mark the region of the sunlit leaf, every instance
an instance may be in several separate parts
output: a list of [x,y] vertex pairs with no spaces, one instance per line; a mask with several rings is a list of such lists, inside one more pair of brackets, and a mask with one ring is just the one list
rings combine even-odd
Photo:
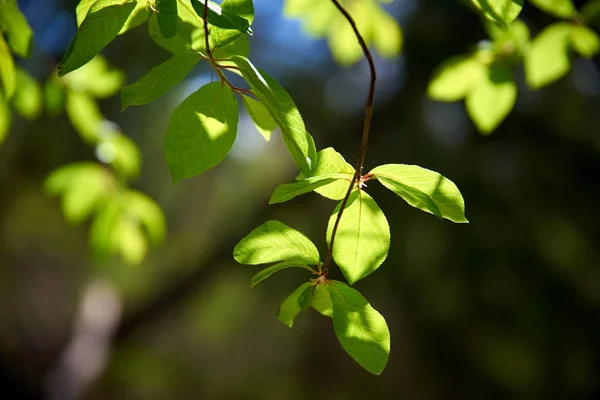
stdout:
[[313,308],[323,315],[332,318],[333,316],[333,309],[332,304],[328,290],[322,285],[315,285],[313,292],[313,299],[311,305]]
[[11,111],[6,102],[6,100],[3,96],[2,90],[0,93],[0,144],[2,144],[6,138],[10,128],[12,117]]
[[18,7],[17,0],[4,0],[0,2],[0,32],[5,31],[8,37],[8,44],[14,53],[19,56],[25,58],[30,56],[33,32],[26,19]]
[[306,176],[310,176],[312,170],[316,164],[316,149],[312,136],[307,132],[300,114],[289,94],[274,80],[266,74],[257,70],[247,58],[240,56],[234,56],[231,60],[235,63],[252,89],[254,93],[265,106],[281,130],[284,141],[296,165]]
[[94,255],[99,258],[102,258],[119,251],[120,245],[117,235],[121,214],[121,203],[119,198],[114,198],[110,201],[107,201],[98,212],[94,218],[91,225],[89,238],[90,246]]
[[147,254],[147,242],[141,226],[137,223],[127,218],[121,217],[116,225],[116,229],[111,238],[113,240],[117,242],[122,258],[128,265],[137,265],[141,263]]
[[451,102],[463,99],[471,90],[478,81],[484,78],[486,71],[485,65],[476,54],[468,55],[455,56],[444,61],[436,70],[429,84],[428,91],[428,96],[435,100]]
[[[215,58],[227,58],[233,55],[241,55],[247,57],[249,48],[248,41],[248,35],[235,29],[227,29],[214,26],[210,33],[210,37],[213,50],[213,54]],[[235,15],[242,18],[247,21],[249,27],[254,19],[254,9],[252,0],[222,0],[221,7],[223,12],[231,15]],[[209,22],[212,20],[209,15]]]
[[507,116],[514,106],[517,96],[517,88],[512,77],[512,71],[509,67],[499,64],[493,64],[489,66],[486,76],[477,82],[468,94],[466,98],[466,108],[469,115],[480,133],[487,134],[493,131]]
[[385,319],[368,302],[358,291],[341,282],[331,281],[330,284],[324,286],[330,294],[333,310],[333,320],[334,330],[344,350],[360,365],[368,371],[377,375],[381,374],[387,363],[390,351],[390,334]]
[[116,130],[112,131],[105,131],[101,138],[99,143],[96,148],[96,154],[99,160],[110,165],[120,175],[128,179],[132,179],[138,177],[141,162],[141,158],[139,150],[133,141]]
[[59,76],[64,75],[82,66],[91,60],[109,43],[114,39],[122,28],[136,6],[136,2],[132,0],[128,0],[115,3],[115,0],[99,0],[91,6],[85,18],[78,29],[59,65]]
[[531,46],[524,59],[525,73],[527,83],[531,88],[536,89],[549,84],[557,80],[566,74],[570,70],[571,66],[569,55],[569,46],[571,34],[571,25],[567,23],[556,23],[549,26],[534,39]]
[[165,145],[167,162],[173,178],[176,181],[199,174],[213,167],[223,160],[232,147],[236,137],[238,118],[237,102],[231,89],[219,82],[213,82],[202,87],[187,98],[174,110],[167,128]]
[[[150,14],[148,10],[148,0],[136,0],[137,2],[136,6],[127,19],[119,33],[121,35],[129,30],[138,26],[147,20]],[[79,27],[87,15],[92,5],[100,0],[81,0],[76,7],[76,14],[77,26]],[[122,0],[113,0],[113,4],[117,4],[122,2]]]
[[573,25],[571,31],[571,44],[574,50],[586,58],[590,58],[597,54],[600,50],[600,36],[594,31],[587,27],[580,25]]
[[[344,198],[356,170],[350,164],[345,161],[344,157],[332,148],[326,148],[317,152],[317,164],[311,173],[312,176],[321,176],[330,173],[343,174],[345,179],[337,179],[330,183],[315,189],[315,192],[327,198],[335,200],[340,200]],[[305,176],[301,173],[297,180],[303,180]]]
[[488,19],[506,26],[516,19],[520,13],[522,9],[524,1],[522,0],[472,0],[472,2],[482,13]]
[[412,206],[454,222],[466,222],[464,200],[459,190],[453,182],[438,173],[415,165],[389,164],[378,166],[369,172],[387,188],[401,197]]
[[496,53],[508,55],[516,54],[519,58],[527,51],[530,40],[530,31],[526,24],[522,20],[517,19],[506,28],[500,26],[494,23],[487,23],[486,28],[494,42],[493,45]]
[[341,180],[344,182],[348,182],[346,179],[347,175],[334,173],[331,173],[322,175],[315,176],[291,183],[279,185],[273,193],[269,201],[269,204],[274,204],[288,201],[300,195],[314,191],[337,180]]
[[178,15],[177,8],[177,0],[155,0],[157,15],[159,26],[161,30],[162,35],[166,38],[171,38],[177,34]]
[[289,268],[302,268],[306,269],[311,270],[304,262],[300,261],[293,261],[286,261],[278,263],[272,266],[266,268],[262,270],[256,274],[251,278],[251,288],[269,277],[276,272]]
[[318,251],[313,243],[303,234],[278,221],[267,221],[242,239],[236,246],[233,253],[235,260],[242,264],[250,264],[250,265],[293,260],[306,263],[308,265],[317,265],[320,259]]
[[89,62],[80,68],[61,78],[61,81],[70,89],[77,92],[87,94],[95,98],[106,98],[115,94],[125,82],[125,75],[121,70],[110,67],[105,57],[99,55],[95,57]]
[[105,121],[95,101],[85,94],[69,91],[66,96],[65,107],[69,119],[80,135],[87,143],[94,144],[98,141]]
[[277,125],[264,105],[260,102],[248,96],[244,95],[242,97],[243,103],[248,114],[251,118],[259,132],[269,142],[272,131],[276,129]]
[[136,105],[145,104],[155,100],[161,96],[187,76],[187,75],[199,61],[200,57],[196,54],[191,52],[181,54],[177,54],[173,56],[165,62],[155,67],[148,73],[138,81],[122,88],[121,95],[122,110],[131,105]]
[[51,78],[46,81],[44,88],[44,102],[47,114],[50,116],[56,116],[62,113],[64,109],[65,98],[65,94],[57,78]]
[[5,41],[4,42],[4,37],[0,33],[0,81],[2,85],[3,92],[6,99],[10,99],[13,95],[15,90],[16,84],[16,75],[14,61],[11,53]]
[[571,18],[576,14],[576,10],[572,0],[529,0],[529,2],[543,11],[547,13],[556,17],[563,18]]
[[154,12],[149,21],[148,26],[149,35],[158,45],[174,54],[185,53],[191,50],[205,52],[204,28],[202,19],[198,16],[189,0],[178,2],[177,11],[178,15],[177,34],[171,38],[167,39],[162,35],[157,16]]
[[15,110],[22,116],[29,119],[34,119],[38,117],[42,111],[43,99],[42,91],[38,82],[26,72],[19,68],[16,69],[16,76],[17,88],[12,99],[12,104]]
[[129,217],[139,222],[144,228],[149,239],[152,244],[157,245],[163,242],[166,234],[166,224],[164,215],[161,209],[156,202],[146,195],[137,191],[129,190],[123,194],[124,210]]
[[307,282],[298,287],[293,293],[284,300],[280,307],[278,319],[289,327],[291,328],[294,322],[294,318],[302,311],[310,306],[312,299],[312,290],[313,288],[310,282]]
[[[349,283],[352,284],[372,273],[382,264],[386,257],[390,246],[390,235],[389,226],[384,214],[373,199],[365,191],[357,190],[350,195],[338,227],[333,248],[333,256],[334,260]],[[327,242],[330,243],[334,225],[341,206],[341,201],[331,215],[327,229]]]
[[208,4],[208,10],[207,17],[210,24],[221,28],[238,30],[242,33],[251,35],[253,33],[248,20],[238,15],[229,12],[225,9],[222,9],[221,6],[211,1],[201,0],[191,0],[192,5],[199,17],[203,18],[205,5]]

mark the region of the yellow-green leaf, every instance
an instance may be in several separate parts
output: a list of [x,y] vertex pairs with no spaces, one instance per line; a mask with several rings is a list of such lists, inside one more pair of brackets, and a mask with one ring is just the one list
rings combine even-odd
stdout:
[[526,80],[529,87],[536,89],[549,84],[557,80],[566,74],[571,69],[571,62],[569,56],[569,47],[571,36],[572,26],[567,23],[556,23],[551,25],[534,38],[529,50],[525,55],[524,63]]
[[429,84],[428,91],[428,96],[435,100],[450,102],[461,100],[466,97],[476,83],[480,80],[484,78],[486,71],[486,66],[476,54],[451,57],[443,62],[436,70]]
[[600,50],[600,36],[596,32],[585,26],[579,25],[574,25],[571,29],[571,44],[574,50],[586,58],[590,58],[597,54]]

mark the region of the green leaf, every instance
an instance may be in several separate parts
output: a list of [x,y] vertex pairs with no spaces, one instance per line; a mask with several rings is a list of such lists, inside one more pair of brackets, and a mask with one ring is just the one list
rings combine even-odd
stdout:
[[486,69],[485,65],[475,53],[471,55],[463,55],[452,57],[444,61],[436,70],[429,84],[428,91],[428,96],[435,100],[450,102],[461,100],[468,94],[477,82],[483,79],[486,73]]
[[28,119],[34,119],[38,117],[42,111],[43,99],[42,91],[38,82],[22,69],[17,68],[16,75],[17,88],[12,99],[13,106],[20,115]]
[[10,128],[12,117],[11,111],[6,102],[3,96],[2,91],[0,91],[0,144],[2,144],[6,138]]
[[312,292],[313,288],[312,283],[308,282],[303,284],[284,300],[280,307],[278,316],[278,320],[282,322],[291,328],[294,322],[294,318],[302,311],[310,306],[312,299]]
[[529,50],[525,55],[524,63],[526,80],[528,85],[534,90],[547,85],[557,80],[566,74],[570,70],[571,66],[568,49],[571,36],[571,24],[561,22],[550,25],[533,40]]
[[464,200],[459,190],[453,182],[438,173],[415,165],[393,164],[387,164],[376,167],[369,172],[387,188],[401,197],[409,204],[424,211],[457,223],[463,223],[468,222],[465,216]]
[[250,86],[254,94],[265,106],[281,130],[284,141],[296,165],[305,176],[310,176],[312,170],[316,164],[316,149],[312,136],[307,132],[300,114],[292,99],[286,91],[270,77],[266,74],[257,70],[248,59],[242,56],[235,56],[230,59],[235,63]]
[[291,183],[279,185],[273,193],[269,201],[269,204],[274,204],[288,201],[300,195],[314,191],[319,188],[329,184],[337,180],[345,181],[348,188],[349,183],[346,179],[347,175],[334,173],[329,174],[315,176]]
[[90,216],[103,201],[107,195],[107,190],[112,183],[111,177],[104,168],[97,164],[93,163],[77,163],[62,167],[52,172],[45,181],[45,187],[48,193],[53,194],[60,194],[62,197],[62,209],[66,219],[70,222],[76,224],[81,222]]
[[148,25],[149,36],[161,47],[174,54],[182,53],[186,53],[191,50],[205,52],[205,47],[204,32],[202,19],[196,14],[189,1],[180,1],[177,8],[178,12],[177,34],[171,38],[167,39],[162,35],[157,16],[154,12],[150,19]]
[[[136,0],[137,2],[135,9],[132,12],[120,31],[119,32],[120,36],[129,30],[140,25],[148,19],[149,15],[147,0]],[[77,26],[79,27],[87,15],[92,5],[100,0],[81,0],[76,7],[76,14]],[[113,4],[123,3],[122,0],[113,0]]]
[[84,141],[90,144],[96,144],[100,137],[105,120],[100,111],[95,101],[85,94],[69,91],[66,97],[65,108],[71,122]]
[[472,2],[483,14],[486,18],[502,25],[507,26],[519,16],[523,6],[523,0],[472,0]]
[[109,123],[100,138],[100,142],[96,148],[96,154],[98,159],[104,163],[111,165],[116,172],[123,177],[130,179],[136,178],[139,174],[141,159],[139,150],[133,141],[116,130],[111,130],[112,125]]
[[333,308],[333,320],[334,330],[344,350],[360,365],[369,372],[378,375],[383,371],[387,363],[390,351],[390,334],[385,319],[368,302],[358,291],[338,281],[331,281],[329,285],[325,285],[330,296]]
[[571,0],[529,0],[529,2],[541,10],[549,14],[559,18],[563,18],[567,19],[575,16],[576,12],[576,8]]
[[98,211],[92,222],[90,229],[89,240],[90,246],[95,257],[99,258],[103,258],[112,253],[118,252],[120,248],[119,237],[117,237],[118,227],[121,215],[121,203],[119,198],[112,198],[112,200],[107,201]]
[[17,0],[4,0],[0,2],[0,32],[5,31],[8,37],[8,44],[14,53],[19,56],[25,58],[30,56],[33,36],[33,32],[26,19],[18,7]]
[[585,3],[581,9],[581,15],[585,23],[585,24],[593,26],[600,30],[600,0],[590,0]]
[[251,118],[260,134],[269,142],[271,134],[276,128],[277,124],[271,116],[269,112],[263,104],[249,96],[243,95],[242,98],[243,103],[248,114]]
[[[344,198],[355,172],[355,170],[350,164],[346,162],[342,155],[330,147],[322,150],[317,153],[317,164],[311,173],[312,176],[321,176],[330,173],[340,174],[344,175],[344,180],[338,179],[330,183],[315,189],[315,192],[327,198],[335,200],[341,200]],[[302,172],[296,180],[304,179]]]
[[230,88],[217,81],[204,86],[184,100],[174,111],[168,125],[166,135],[166,154],[167,162],[173,178],[176,181],[199,174],[215,166],[225,158],[235,141],[238,122],[238,115],[237,102]]
[[125,75],[121,70],[111,67],[103,56],[99,55],[80,68],[61,78],[62,83],[74,91],[87,94],[95,98],[106,98],[116,94],[125,82]]
[[47,80],[44,86],[44,100],[46,111],[49,116],[55,116],[59,115],[63,112],[64,108],[65,98],[65,94],[56,76],[51,78]]
[[119,219],[114,233],[112,239],[117,242],[116,247],[117,245],[124,262],[131,265],[137,265],[141,263],[147,254],[147,242],[141,226],[137,223],[127,218],[122,218]]
[[62,76],[84,65],[91,60],[109,43],[115,38],[126,22],[136,5],[135,1],[129,0],[115,4],[115,0],[99,0],[91,6],[85,18],[78,29],[59,65],[59,76]]
[[500,64],[491,64],[485,77],[486,78],[479,80],[466,97],[466,107],[470,117],[475,124],[479,132],[487,134],[493,131],[506,117],[513,108],[516,101],[517,93],[517,88],[512,77],[512,70],[505,66]]
[[320,313],[325,316],[332,318],[333,316],[333,309],[331,300],[328,292],[324,285],[315,285],[313,292],[313,300],[311,306]]
[[251,287],[253,287],[264,280],[270,277],[272,274],[281,270],[293,267],[300,268],[304,268],[311,271],[313,270],[304,263],[305,262],[291,260],[292,261],[285,261],[266,268],[262,270],[256,274],[251,278]]
[[193,68],[199,62],[200,57],[193,52],[173,55],[170,59],[154,68],[140,80],[130,85],[123,87],[121,94],[122,109],[124,110],[131,105],[139,105],[148,103],[157,99],[182,80]]
[[248,264],[252,265],[293,260],[297,262],[302,262],[308,265],[318,265],[320,259],[318,251],[314,244],[303,234],[278,221],[268,221],[263,224],[254,230],[239,242],[234,249],[234,259],[242,264]]
[[177,0],[155,0],[156,4],[157,16],[159,25],[162,33],[165,38],[170,38],[176,35],[177,33],[178,14],[177,9]]
[[0,82],[2,83],[2,87],[5,99],[10,99],[13,95],[15,90],[16,84],[16,75],[14,61],[11,53],[1,33],[0,34]]
[[[352,284],[372,273],[381,265],[387,256],[390,244],[390,235],[389,226],[384,214],[373,199],[365,192],[361,190],[355,190],[350,196],[338,227],[333,248],[333,257],[348,282]],[[341,201],[331,215],[327,230],[327,242],[330,243],[334,225],[341,206]]]
[[517,19],[506,29],[493,23],[487,23],[486,28],[490,36],[493,40],[493,53],[500,54],[507,56],[515,56],[515,61],[520,62],[520,59],[527,50],[530,42],[530,31],[526,24],[522,21]]
[[[229,12],[225,9],[222,9],[221,6],[208,0],[208,10],[207,17],[210,24],[221,28],[237,30],[242,33],[252,35],[253,33],[248,20],[239,16]],[[204,14],[204,8],[207,0],[191,0],[194,9],[200,18],[202,18]]]
[[124,210],[128,218],[138,222],[144,227],[151,244],[158,245],[163,242],[166,234],[166,224],[164,215],[161,209],[156,202],[146,195],[140,192],[131,190],[127,190],[124,194],[123,205],[124,203]]
[[600,51],[600,37],[596,32],[585,26],[579,25],[573,25],[571,31],[571,42],[573,49],[586,58],[591,58]]
[[[210,32],[210,38],[213,57],[217,59],[228,59],[236,55],[240,55],[246,57],[248,56],[250,46],[248,36],[240,34],[236,31],[227,30],[216,27],[213,27]],[[235,65],[233,63],[220,61],[219,65]],[[234,32],[237,34],[232,36],[230,32]],[[237,73],[237,70],[231,70],[231,72]]]

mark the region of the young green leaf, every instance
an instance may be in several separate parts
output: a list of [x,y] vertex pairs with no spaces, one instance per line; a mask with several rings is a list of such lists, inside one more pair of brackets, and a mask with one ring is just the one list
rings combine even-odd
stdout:
[[6,43],[2,34],[0,32],[0,80],[4,94],[5,99],[9,99],[13,96],[16,86],[16,74],[14,62],[12,55]]
[[549,14],[559,18],[563,18],[567,19],[575,16],[576,12],[575,6],[571,0],[529,0],[529,2],[541,10]]
[[177,0],[155,0],[156,4],[157,16],[162,35],[166,38],[171,38],[177,34],[178,15],[177,8]]
[[506,117],[514,106],[517,95],[517,89],[512,77],[512,70],[506,66],[498,64],[492,64],[484,78],[478,81],[466,97],[466,108],[471,118],[480,133],[488,134],[494,130]]
[[349,184],[345,174],[330,173],[322,175],[315,176],[291,183],[279,185],[273,193],[269,201],[269,204],[274,204],[288,201],[300,195],[314,191],[337,180],[341,180],[346,183],[346,190]]
[[42,91],[38,82],[26,72],[20,68],[16,68],[16,90],[12,100],[13,107],[23,117],[31,120],[36,118],[41,114],[43,104]]
[[401,197],[412,206],[454,222],[466,222],[464,200],[459,190],[453,182],[438,173],[415,165],[394,164],[380,165],[369,172],[387,188]]
[[244,95],[242,97],[243,103],[248,114],[251,118],[259,132],[269,142],[272,131],[276,129],[277,125],[264,105],[260,102],[248,96]]
[[306,282],[299,287],[290,295],[281,304],[278,316],[278,320],[285,324],[291,328],[294,322],[294,318],[302,311],[309,307],[312,301],[312,293],[313,287],[310,282]]
[[192,52],[174,55],[170,59],[154,68],[147,74],[138,81],[130,85],[124,87],[121,91],[121,97],[122,109],[125,110],[128,106],[145,104],[154,101],[165,93],[171,88],[185,78],[185,77],[199,61],[200,57],[196,54]]
[[314,244],[303,234],[278,221],[267,221],[245,237],[235,246],[233,254],[235,260],[242,264],[248,264],[252,265],[293,260],[297,262],[302,262],[308,265],[317,265],[320,259],[318,251]]
[[476,83],[485,77],[486,69],[485,65],[476,54],[468,55],[455,56],[444,61],[436,70],[429,84],[428,91],[428,96],[435,100],[450,102],[461,100],[468,94]]
[[10,128],[12,116],[10,109],[6,101],[3,97],[2,91],[0,89],[0,145],[4,142]]
[[109,123],[105,127],[104,131],[99,138],[100,142],[96,148],[96,155],[98,159],[104,163],[109,164],[121,177],[129,179],[135,178],[139,175],[139,171],[141,160],[139,150],[133,141],[126,136],[120,133],[117,126]]
[[184,100],[173,112],[167,128],[165,145],[167,162],[173,178],[176,181],[199,174],[215,166],[223,160],[232,147],[236,137],[238,118],[237,102],[230,88],[217,81],[204,86]]
[[141,263],[146,256],[148,248],[146,239],[144,233],[140,224],[127,218],[122,217],[118,220],[112,239],[116,241],[118,249],[123,260],[126,263],[130,265],[137,265]]
[[164,215],[161,209],[156,202],[146,195],[138,191],[128,190],[123,195],[123,203],[125,207],[125,211],[129,218],[138,221],[144,228],[149,239],[152,244],[157,245],[163,242],[166,234],[166,224]]
[[266,74],[257,70],[248,59],[242,56],[235,56],[230,59],[235,63],[257,97],[265,106],[281,130],[284,141],[296,165],[305,176],[311,176],[311,171],[315,168],[317,158],[315,145],[312,136],[307,132],[299,112],[289,94],[274,80]]
[[313,292],[313,299],[311,305],[314,309],[323,315],[332,318],[333,316],[333,309],[332,304],[329,293],[326,287],[322,285],[315,285]]
[[65,96],[66,95],[58,79],[53,77],[47,80],[44,86],[44,103],[46,112],[50,117],[55,117],[63,113],[64,110]]
[[65,109],[71,122],[83,140],[89,144],[96,144],[99,140],[103,125],[105,120],[98,107],[97,103],[87,95],[73,91],[68,91],[65,102]]
[[[118,34],[121,35],[145,22],[148,18],[150,14],[148,2],[147,0],[136,0],[136,6],[127,19]],[[76,7],[76,16],[77,26],[79,27],[87,15],[92,5],[99,0],[81,0]],[[113,5],[123,1],[121,0],[113,0]]]
[[[207,17],[209,23],[220,28],[237,30],[242,33],[252,35],[253,33],[248,20],[237,15],[229,12],[224,9],[219,5],[208,0],[208,11]],[[204,8],[207,0],[191,0],[194,9],[200,18],[202,18],[204,14]]]
[[529,50],[525,55],[524,64],[526,80],[529,87],[536,89],[549,84],[557,80],[566,74],[571,69],[571,64],[569,56],[569,45],[571,37],[571,24],[564,22],[550,25],[534,39]]
[[[338,227],[333,248],[333,257],[348,282],[352,284],[372,273],[381,265],[387,256],[390,244],[390,235],[389,226],[384,214],[373,199],[365,192],[361,190],[356,190],[350,196]],[[331,215],[327,230],[327,242],[330,243],[334,224],[341,207],[341,201]]]
[[264,280],[270,277],[274,273],[284,269],[295,267],[296,268],[304,268],[313,271],[305,262],[301,261],[296,261],[292,260],[278,263],[272,266],[266,268],[262,270],[256,274],[251,278],[251,287],[253,287]]
[[31,51],[31,47],[33,36],[33,32],[26,19],[18,7],[17,0],[5,0],[0,2],[0,31],[6,31],[8,38],[8,44],[14,53],[19,56],[24,58],[29,57]]
[[[248,35],[235,29],[227,29],[214,26],[210,33],[210,37],[213,48],[213,54],[215,58],[228,58],[235,54],[248,57]],[[249,26],[252,24],[254,17],[254,10],[252,0],[224,0],[221,4],[222,11],[230,15],[235,15],[246,20]],[[209,22],[212,22],[209,15]]]
[[115,94],[123,85],[125,81],[125,74],[120,70],[109,65],[105,57],[98,55],[89,62],[76,70],[61,78],[61,82],[70,89],[79,93],[87,94],[95,98],[106,98]]
[[153,12],[149,20],[148,27],[149,35],[157,45],[174,54],[187,53],[191,50],[205,52],[205,45],[203,21],[196,13],[189,1],[180,1],[178,4],[178,13],[177,34],[169,39],[165,38],[162,33],[159,25],[157,15]]
[[338,281],[331,281],[329,285],[324,286],[329,293],[333,309],[333,320],[334,330],[344,350],[360,365],[371,373],[378,375],[383,371],[387,363],[390,351],[390,334],[385,319],[368,302],[358,291]]
[[571,31],[571,42],[573,49],[586,58],[590,58],[599,53],[600,51],[600,36],[596,32],[585,26],[579,25],[573,25]]
[[[350,182],[354,176],[355,170],[350,164],[346,162],[342,155],[332,148],[325,148],[317,153],[317,163],[310,176],[321,176],[331,173],[342,174],[345,178],[336,180],[323,186],[316,188],[315,192],[327,198],[334,200],[342,200],[345,196]],[[306,177],[301,173],[296,179],[301,181]]]
[[136,5],[135,0],[129,0],[116,3],[115,0],[99,0],[92,5],[80,27],[78,29],[59,65],[59,76],[62,76],[84,65],[91,60],[109,43],[115,38],[126,22]]
[[523,0],[472,0],[472,2],[483,14],[486,18],[502,25],[507,26],[519,16],[523,6]]

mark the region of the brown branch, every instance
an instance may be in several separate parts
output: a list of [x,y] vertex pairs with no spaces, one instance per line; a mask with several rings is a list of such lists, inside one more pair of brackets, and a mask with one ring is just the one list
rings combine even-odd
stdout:
[[340,207],[332,232],[331,239],[323,269],[323,274],[327,276],[329,265],[331,263],[333,252],[333,248],[338,227],[344,210],[354,187],[359,181],[361,177],[364,162],[368,145],[368,140],[373,110],[374,97],[376,78],[376,71],[374,62],[370,51],[353,18],[338,0],[331,0],[335,6],[349,22],[368,62],[370,70],[370,85],[367,99],[365,107],[365,115],[361,143],[361,147],[355,173]]

